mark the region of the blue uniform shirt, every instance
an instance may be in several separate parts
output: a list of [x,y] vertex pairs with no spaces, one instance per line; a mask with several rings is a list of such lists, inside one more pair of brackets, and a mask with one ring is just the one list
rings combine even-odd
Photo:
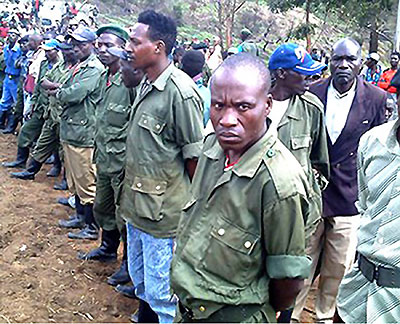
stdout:
[[5,72],[8,74],[15,76],[19,76],[21,71],[21,69],[15,67],[15,63],[18,58],[22,55],[22,52],[19,45],[15,44],[11,49],[9,46],[10,45],[6,45],[4,49],[4,58],[6,66]]

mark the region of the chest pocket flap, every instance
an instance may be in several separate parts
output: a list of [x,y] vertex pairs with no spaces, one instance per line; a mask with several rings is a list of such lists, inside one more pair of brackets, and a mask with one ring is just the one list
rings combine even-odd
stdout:
[[211,235],[216,239],[231,248],[235,250],[245,254],[250,255],[254,248],[260,237],[254,234],[247,232],[235,225],[220,217],[215,224],[212,229]]
[[134,182],[132,186],[132,189],[139,192],[144,193],[155,195],[159,195],[163,194],[166,190],[167,186],[167,182],[165,181],[160,181],[152,179],[145,178],[139,177],[135,177]]
[[157,117],[151,115],[146,113],[142,113],[142,115],[140,116],[138,124],[142,127],[149,130],[150,131],[157,134],[160,134],[165,127],[166,124],[161,118]]
[[107,107],[107,120],[110,125],[118,127],[122,127],[129,122],[129,107],[121,105],[114,104]]
[[291,139],[291,143],[292,149],[296,150],[297,149],[306,148],[310,146],[311,142],[311,137],[309,136],[303,135],[305,136],[300,136],[294,137]]

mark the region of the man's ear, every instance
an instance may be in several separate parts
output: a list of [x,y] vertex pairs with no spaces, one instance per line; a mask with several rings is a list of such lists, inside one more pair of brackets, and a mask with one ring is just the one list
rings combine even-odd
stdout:
[[166,53],[166,46],[164,42],[165,41],[159,40],[155,43],[155,53],[157,54],[164,53],[162,52]]
[[271,111],[272,107],[272,95],[270,94],[268,94],[267,97],[265,104],[265,117],[269,115]]
[[282,80],[286,78],[287,73],[284,69],[280,68],[278,70],[277,68],[276,74],[276,78],[282,79]]

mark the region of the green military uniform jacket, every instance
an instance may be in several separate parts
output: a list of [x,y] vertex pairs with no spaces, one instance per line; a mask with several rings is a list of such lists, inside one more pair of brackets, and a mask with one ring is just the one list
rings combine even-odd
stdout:
[[46,90],[41,87],[40,84],[43,79],[48,71],[50,71],[49,66],[50,68],[49,63],[47,60],[43,60],[41,63],[38,77],[37,82],[34,89],[31,100],[33,111],[38,117],[39,118],[44,118],[45,111],[46,111],[49,104],[49,96],[46,91]]
[[138,88],[138,94],[133,105],[133,116],[128,130],[127,141],[125,176],[121,201],[121,214],[124,219],[139,229],[159,238],[174,237],[182,209],[186,201],[190,185],[190,181],[185,166],[185,160],[198,158],[201,153],[203,138],[202,111],[202,100],[197,91],[195,83],[186,74],[170,64],[162,74],[145,91],[146,77]]
[[102,75],[102,99],[97,106],[96,113],[96,133],[95,137],[96,145],[96,150],[95,159],[98,172],[103,172],[109,174],[118,174],[123,170],[125,162],[126,139],[128,126],[132,109],[132,104],[135,97],[135,91],[124,86],[120,72],[112,76],[108,77],[108,70],[105,70]]
[[311,262],[305,253],[305,241],[304,224],[308,214],[308,184],[301,166],[281,142],[277,139],[275,134],[267,132],[264,136],[244,153],[237,164],[228,170],[224,170],[226,157],[214,134],[209,135],[205,141],[204,150],[198,164],[192,186],[192,198],[185,207],[179,226],[176,251],[172,262],[171,279],[171,287],[184,305],[192,310],[195,319],[206,319],[225,305],[254,304],[260,305],[270,321],[276,321],[275,314],[269,302],[269,280],[287,278],[308,278]]
[[252,40],[245,40],[239,47],[239,51],[249,53],[255,56],[259,56],[259,50],[257,47],[256,43]]
[[[70,76],[70,73],[72,73],[71,67],[65,65],[65,61],[61,58],[54,66],[52,69],[48,71],[44,77],[41,82],[45,79],[49,81],[63,84]],[[57,125],[60,121],[60,117],[62,110],[62,106],[59,100],[54,96],[49,96],[49,102],[48,107],[45,112],[45,119],[51,119]]]
[[60,133],[60,141],[78,147],[94,147],[95,127],[96,122],[95,117],[96,104],[101,100],[101,87],[100,85],[101,75],[105,68],[93,53],[88,58],[77,66],[63,85],[57,94],[57,99],[59,99],[63,106],[63,110],[61,114]]
[[329,178],[329,157],[326,130],[324,120],[323,104],[314,94],[307,92],[302,95],[296,95],[291,98],[289,102],[288,108],[277,127],[278,137],[281,141],[292,153],[301,164],[306,174],[311,188],[313,189],[314,193],[310,203],[313,210],[309,219],[309,225],[307,228],[307,238],[311,235],[322,214],[322,206],[321,189],[325,189]]

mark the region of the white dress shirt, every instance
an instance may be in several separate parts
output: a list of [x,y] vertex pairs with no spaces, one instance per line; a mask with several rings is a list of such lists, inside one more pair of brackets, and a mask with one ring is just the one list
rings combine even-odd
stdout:
[[353,102],[355,96],[356,84],[357,80],[356,79],[351,88],[346,93],[340,94],[334,87],[332,81],[328,88],[327,97],[327,102],[325,116],[325,120],[328,133],[331,140],[332,144],[334,144],[340,135],[346,123],[351,106]]
[[287,99],[282,101],[273,100],[272,108],[268,116],[268,117],[271,121],[270,128],[272,128],[276,130],[279,124],[286,112],[288,108],[290,100],[290,98]]

